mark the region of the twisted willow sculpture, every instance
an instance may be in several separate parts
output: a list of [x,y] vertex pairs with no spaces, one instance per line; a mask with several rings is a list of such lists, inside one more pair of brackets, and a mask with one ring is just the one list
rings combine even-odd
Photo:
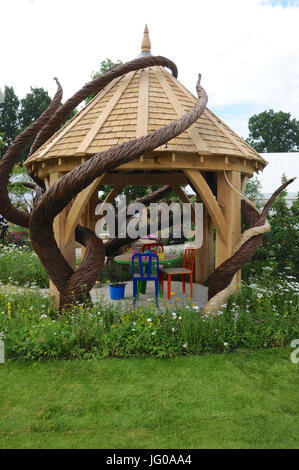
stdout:
[[[89,297],[89,292],[94,285],[104,264],[105,256],[111,256],[116,249],[127,243],[128,239],[110,239],[105,244],[90,229],[77,225],[75,233],[76,240],[86,247],[85,256],[80,266],[75,270],[71,267],[62,254],[55,240],[53,229],[54,218],[66,207],[71,204],[76,196],[102,174],[134,159],[164,144],[181,133],[193,124],[202,115],[207,103],[207,95],[200,85],[200,75],[196,86],[198,100],[192,109],[178,119],[151,133],[108,149],[95,155],[87,161],[76,167],[46,190],[43,182],[31,174],[35,182],[36,196],[32,212],[28,213],[15,208],[10,201],[7,187],[10,174],[26,145],[35,137],[29,155],[41,147],[55,132],[73,109],[92,93],[98,93],[114,79],[132,71],[158,65],[168,67],[177,78],[177,68],[173,62],[161,56],[145,56],[121,65],[114,66],[97,78],[91,81],[84,86],[61,106],[62,88],[57,79],[57,91],[47,110],[31,125],[17,137],[0,161],[0,211],[7,220],[18,225],[29,228],[31,242],[47,273],[60,293],[60,311],[76,301],[83,302]],[[229,285],[235,273],[255,252],[259,243],[255,239],[263,235],[252,235],[254,241],[248,240],[245,244],[246,257],[240,247],[234,256],[217,268],[212,276],[209,289],[212,298]],[[164,197],[171,192],[170,186],[166,186],[139,201],[147,205]],[[254,222],[256,226],[263,225],[269,206],[259,218],[255,217]]]

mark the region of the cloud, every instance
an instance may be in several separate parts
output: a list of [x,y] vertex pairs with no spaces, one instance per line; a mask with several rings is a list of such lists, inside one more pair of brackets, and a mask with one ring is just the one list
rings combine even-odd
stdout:
[[208,0],[190,0],[184,3],[177,0],[139,0],[104,2],[93,0],[10,0],[1,4],[1,17],[5,19],[1,24],[0,39],[2,47],[0,86],[12,85],[20,97],[30,90],[30,86],[44,86],[53,96],[55,89],[54,76],[58,76],[64,88],[64,100],[91,78],[92,71],[99,69],[100,62],[105,58],[129,60],[139,55],[144,24],[148,23],[153,54],[164,55],[175,61],[179,70],[179,80],[194,93],[198,71],[202,73],[202,83],[210,97],[208,106],[212,109],[222,109],[220,117],[229,116],[237,132],[246,137],[247,115],[271,108],[290,112],[299,119],[298,102],[299,94],[298,30],[299,10],[293,2],[267,2],[260,0]]

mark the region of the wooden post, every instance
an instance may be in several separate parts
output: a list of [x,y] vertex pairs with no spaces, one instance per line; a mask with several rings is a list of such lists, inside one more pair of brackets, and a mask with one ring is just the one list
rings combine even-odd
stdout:
[[[232,255],[234,247],[236,246],[239,240],[241,231],[241,198],[229,185],[225,179],[224,172],[218,172],[217,181],[217,199],[219,204],[222,209],[227,225],[225,240],[219,236],[218,232],[216,230],[216,268],[223,262]],[[232,171],[227,171],[227,177],[231,184],[239,191],[241,191],[241,176],[240,172]],[[237,284],[241,282],[241,277],[239,272],[236,280]]]
[[[67,215],[67,208],[66,208],[55,217],[53,224],[54,235],[58,246],[62,254],[67,261],[74,270],[76,263],[75,254],[75,234],[69,239],[68,243],[65,243],[65,226]],[[60,294],[58,290],[50,279],[50,294],[54,297],[54,301],[55,307],[59,307],[60,298]],[[50,174],[50,186],[56,182],[64,173],[58,172],[54,172]]]
[[[195,282],[201,284],[205,282],[215,269],[214,242],[213,225],[212,220],[208,212],[207,208],[203,205],[203,243],[201,248],[195,250]],[[197,197],[197,202],[201,202],[199,197]]]
[[[82,223],[83,226],[90,229],[90,230],[94,231],[97,220],[97,216],[95,215],[95,211],[97,206],[99,202],[98,193],[98,188],[96,188],[92,194],[88,202],[85,207],[84,211],[81,217]],[[84,246],[81,246],[81,261],[83,260],[85,253],[86,250]]]

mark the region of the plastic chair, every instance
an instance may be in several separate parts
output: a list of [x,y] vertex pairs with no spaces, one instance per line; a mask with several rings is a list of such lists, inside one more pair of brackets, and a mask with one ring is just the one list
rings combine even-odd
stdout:
[[171,293],[171,276],[176,275],[182,275],[182,289],[185,294],[185,276],[188,275],[190,276],[190,295],[192,299],[193,293],[193,276],[195,253],[195,248],[186,248],[184,255],[183,267],[175,268],[160,268],[160,281],[163,294],[164,291],[164,274],[167,275],[168,285],[168,299],[170,299]]
[[[159,260],[157,254],[150,252],[145,253],[137,253],[132,256],[132,269],[133,291],[133,306],[135,306],[136,300],[139,295],[141,284],[141,282],[151,281],[155,281],[155,294],[156,306],[158,306],[158,302],[159,264]],[[135,274],[135,259],[138,258],[139,272]],[[152,262],[154,258],[155,262],[153,264]],[[152,274],[152,265],[154,271]],[[139,284],[137,289],[137,281]]]

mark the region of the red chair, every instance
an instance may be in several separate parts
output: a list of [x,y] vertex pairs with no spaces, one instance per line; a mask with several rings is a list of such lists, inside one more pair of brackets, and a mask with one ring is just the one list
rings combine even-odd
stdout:
[[184,255],[183,267],[175,268],[164,268],[160,267],[160,280],[162,292],[163,295],[164,289],[164,274],[167,275],[168,287],[168,299],[170,299],[171,293],[171,276],[176,275],[182,275],[182,289],[185,294],[185,276],[188,275],[190,276],[190,295],[192,299],[193,293],[193,275],[195,255],[195,248],[186,248]]

